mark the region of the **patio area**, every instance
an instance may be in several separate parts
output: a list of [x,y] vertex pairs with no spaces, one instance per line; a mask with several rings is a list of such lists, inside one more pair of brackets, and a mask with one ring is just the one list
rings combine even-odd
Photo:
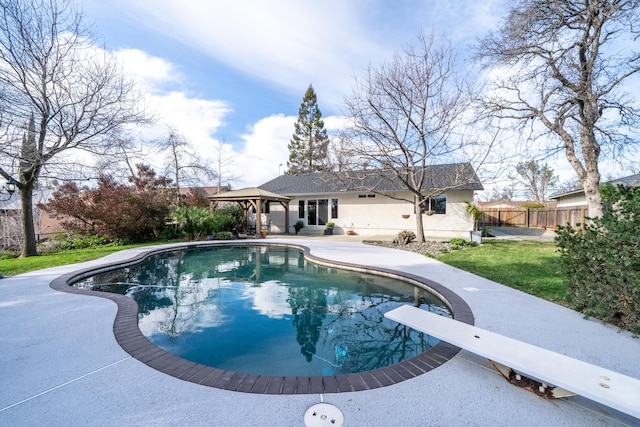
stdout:
[[[80,269],[132,258],[146,249],[141,248],[123,251],[96,261],[38,271],[0,280],[0,426],[111,426],[115,425],[138,426],[212,425],[221,426],[302,426],[306,409],[320,402],[333,404],[344,414],[345,426],[491,426],[509,425],[530,426],[632,426],[640,424],[640,420],[577,396],[559,400],[546,400],[508,383],[485,359],[463,350],[449,362],[423,375],[394,385],[363,391],[325,394],[271,395],[244,393],[208,387],[180,380],[155,370],[127,354],[114,339],[113,327],[117,306],[108,299],[57,292],[49,287],[50,282],[61,275]],[[332,261],[392,269],[434,280],[462,297],[472,309],[476,326],[535,345],[636,378],[640,378],[640,339],[596,320],[585,320],[579,313],[454,268],[424,256],[399,250],[367,245],[339,236],[326,236],[316,239],[270,237],[268,243],[293,243],[308,247],[314,256]]]

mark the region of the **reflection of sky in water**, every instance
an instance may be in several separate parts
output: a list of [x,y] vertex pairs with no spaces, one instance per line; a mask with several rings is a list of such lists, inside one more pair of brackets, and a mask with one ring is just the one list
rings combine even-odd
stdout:
[[137,300],[139,307],[139,326],[142,333],[157,345],[184,358],[215,367],[247,373],[273,375],[327,375],[362,371],[384,366],[412,357],[434,345],[437,340],[382,317],[385,312],[403,304],[419,305],[424,308],[450,317],[447,307],[433,295],[404,282],[382,277],[322,267],[305,262],[301,250],[271,247],[225,247],[174,252],[148,258],[141,264],[96,275],[75,285],[81,287],[126,294]]
[[268,317],[280,319],[287,315],[291,315],[291,308],[287,300],[289,296],[287,285],[275,280],[263,282],[259,287],[251,287],[246,290],[247,297],[251,299],[253,303],[253,309],[259,313]]

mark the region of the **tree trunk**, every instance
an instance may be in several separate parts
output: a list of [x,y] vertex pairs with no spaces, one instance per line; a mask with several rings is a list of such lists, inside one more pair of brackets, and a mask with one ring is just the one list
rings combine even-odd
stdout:
[[425,242],[425,238],[423,226],[422,207],[422,201],[416,195],[414,198],[414,203],[416,215],[416,238],[417,242]]
[[21,257],[37,256],[37,247],[33,214],[33,182],[31,181],[23,185],[24,186],[20,189],[21,205],[21,215],[24,238]]
[[591,172],[587,172],[583,185],[587,204],[588,216],[590,218],[600,217],[602,214],[602,202],[599,185],[599,174],[596,170],[596,173]]

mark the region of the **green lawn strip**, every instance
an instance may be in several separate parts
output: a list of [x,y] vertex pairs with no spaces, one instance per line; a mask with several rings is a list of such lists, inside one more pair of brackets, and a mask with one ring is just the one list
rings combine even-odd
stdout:
[[157,242],[155,243],[149,243],[119,246],[106,246],[84,249],[71,250],[54,253],[47,253],[32,257],[22,258],[14,258],[0,259],[0,273],[4,276],[11,276],[31,271],[92,260],[126,249],[144,246],[166,243],[167,242]]
[[566,290],[562,277],[559,272],[559,253],[554,242],[491,240],[485,239],[482,245],[440,255],[437,259],[445,263],[488,279],[556,303],[563,303]]

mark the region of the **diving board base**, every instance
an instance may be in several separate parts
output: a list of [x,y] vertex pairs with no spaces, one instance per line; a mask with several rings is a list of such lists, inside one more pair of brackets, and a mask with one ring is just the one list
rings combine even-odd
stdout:
[[549,399],[562,398],[578,395],[577,394],[556,386],[552,386],[544,382],[541,382],[516,372],[509,367],[491,360],[489,361],[504,378],[511,384],[533,393],[541,397]]
[[[577,394],[623,412],[640,419],[640,380],[533,345],[442,316],[409,305],[405,305],[385,313],[385,317],[489,359],[508,380],[511,375],[523,375],[535,379],[545,390],[548,384],[554,384],[549,393],[559,396]],[[503,368],[507,375],[502,372]]]

